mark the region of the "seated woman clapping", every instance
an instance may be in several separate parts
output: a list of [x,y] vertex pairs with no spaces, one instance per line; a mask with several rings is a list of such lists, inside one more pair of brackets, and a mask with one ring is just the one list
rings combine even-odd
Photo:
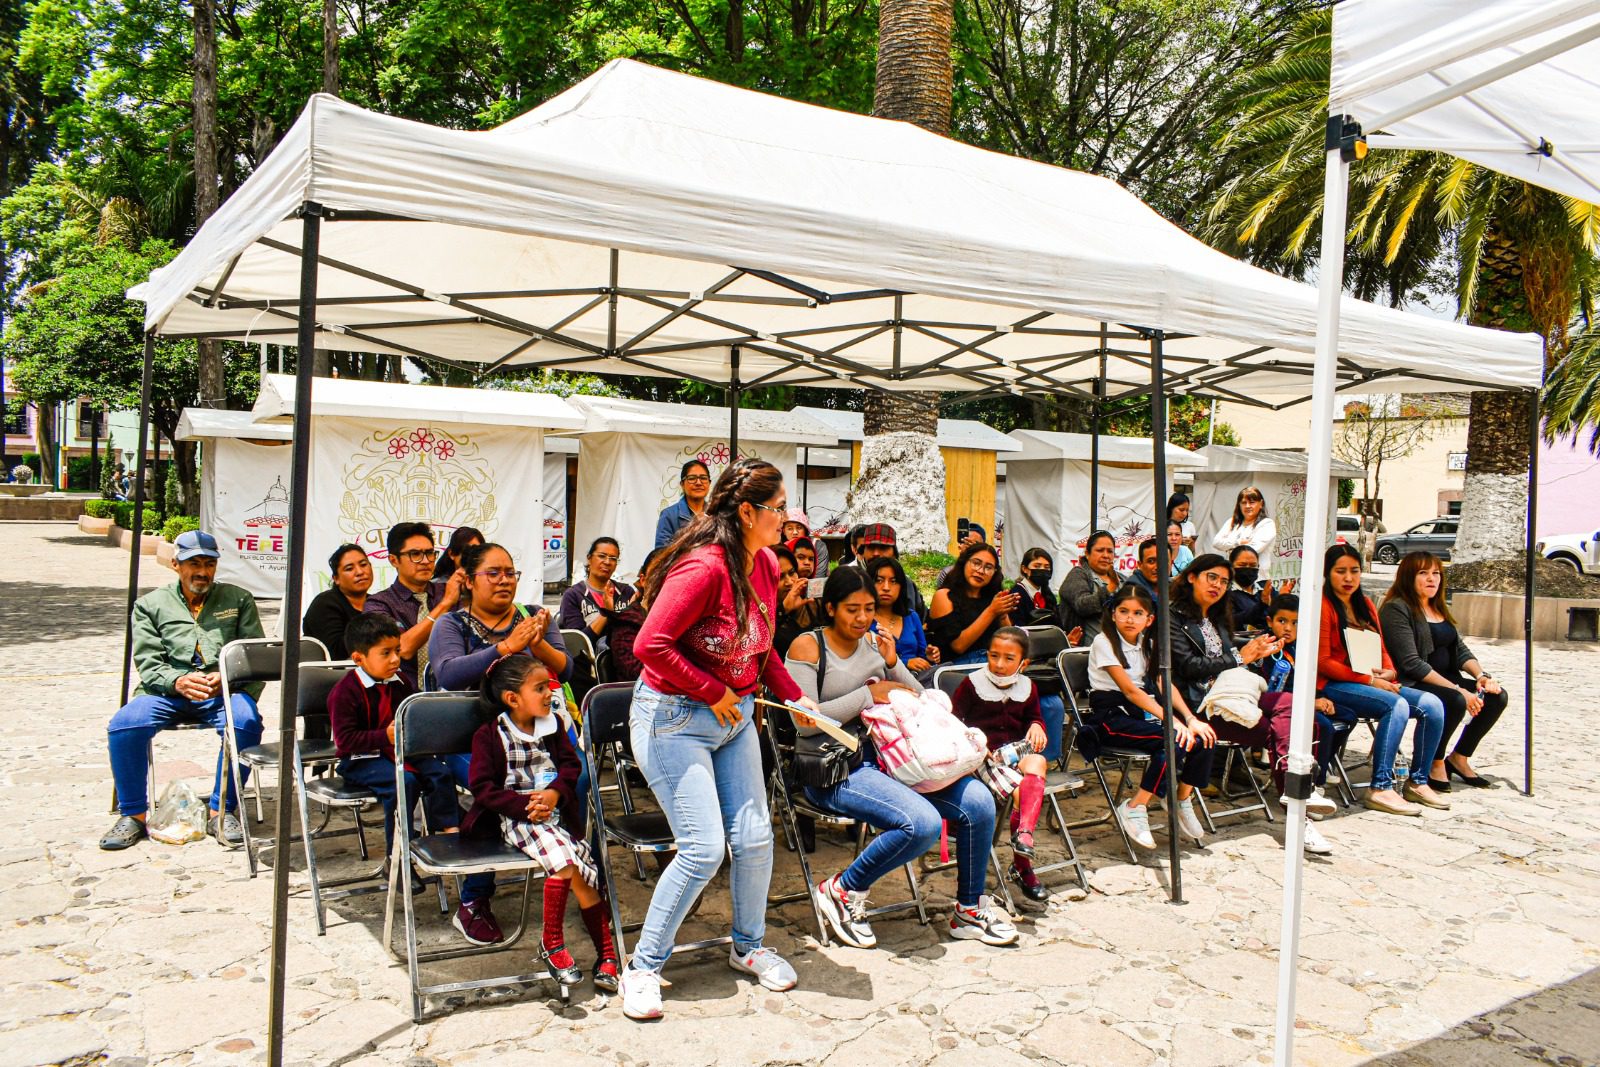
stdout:
[[[996,817],[994,795],[971,774],[934,793],[918,793],[879,769],[869,740],[863,740],[864,759],[841,783],[824,788],[805,786],[806,797],[816,806],[864,822],[880,831],[845,870],[821,882],[812,890],[817,906],[841,941],[853,947],[872,948],[877,942],[868,920],[868,891],[876,881],[926,852],[938,841],[942,822],[947,820],[957,846],[959,875],[956,908],[949,927],[953,937],[1000,945],[1016,941],[1016,930],[985,893],[988,859]],[[899,689],[921,693],[921,686],[900,660],[888,635],[868,633],[875,616],[876,593],[863,569],[840,566],[829,578],[821,597],[828,625],[794,640],[784,666],[821,712],[859,731],[860,714]],[[795,716],[800,733],[815,733],[811,720]]]

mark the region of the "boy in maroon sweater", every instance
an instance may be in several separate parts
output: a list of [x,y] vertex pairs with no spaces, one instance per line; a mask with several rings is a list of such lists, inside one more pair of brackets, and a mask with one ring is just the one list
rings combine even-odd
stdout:
[[1047,743],[1038,690],[1023,672],[1028,664],[1029,639],[1026,630],[1010,626],[997,629],[988,648],[986,666],[964,679],[951,700],[954,714],[964,723],[983,732],[993,759],[1014,770],[1021,778],[1011,816],[1014,879],[1029,899],[1040,903],[1049,896],[1032,870],[1033,833],[1042,811],[1047,763],[1040,753]]

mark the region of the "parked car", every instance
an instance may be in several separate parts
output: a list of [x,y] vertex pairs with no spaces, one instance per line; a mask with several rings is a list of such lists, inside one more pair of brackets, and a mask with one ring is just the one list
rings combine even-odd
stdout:
[[1388,534],[1380,536],[1376,543],[1374,558],[1376,562],[1392,565],[1398,563],[1401,557],[1412,551],[1426,551],[1446,560],[1450,559],[1456,539],[1459,522],[1459,517],[1447,516],[1420,523],[1398,534]]
[[1335,544],[1356,544],[1359,538],[1360,520],[1358,516],[1350,514],[1336,514]]
[[1538,552],[1548,559],[1568,564],[1581,574],[1600,575],[1600,530],[1587,535],[1575,534],[1549,536],[1539,541],[1536,546]]

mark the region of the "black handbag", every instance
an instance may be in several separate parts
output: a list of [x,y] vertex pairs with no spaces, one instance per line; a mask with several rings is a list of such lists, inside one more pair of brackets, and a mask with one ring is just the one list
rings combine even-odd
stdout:
[[[830,735],[820,733],[796,736],[792,761],[793,774],[799,785],[821,789],[831,788],[844,782],[852,771],[860,766],[865,754],[861,745],[854,752]],[[817,691],[819,698],[822,694],[827,653],[822,630],[813,631],[818,646]],[[865,735],[858,719],[845,727],[859,739]]]

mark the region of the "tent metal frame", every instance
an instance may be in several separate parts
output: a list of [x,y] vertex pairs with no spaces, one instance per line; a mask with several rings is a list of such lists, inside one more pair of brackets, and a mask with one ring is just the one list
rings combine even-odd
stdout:
[[[1098,439],[1103,417],[1118,410],[1136,410],[1147,397],[1152,419],[1154,489],[1158,502],[1166,499],[1167,394],[1211,396],[1277,411],[1305,401],[1305,396],[1276,405],[1227,388],[1227,383],[1264,368],[1311,376],[1320,383],[1348,390],[1407,371],[1371,371],[1320,356],[1309,362],[1278,359],[1248,363],[1268,348],[1252,345],[1223,361],[1167,352],[1167,342],[1188,336],[1155,328],[1101,322],[1096,330],[1038,325],[1052,313],[1032,311],[1005,325],[932,321],[903,317],[903,292],[883,289],[828,293],[769,271],[737,267],[704,293],[634,290],[619,284],[619,249],[610,249],[607,285],[564,289],[446,294],[434,292],[320,254],[322,225],[334,221],[412,221],[381,213],[332,210],[308,200],[296,214],[302,229],[300,247],[263,237],[260,242],[301,260],[297,301],[234,300],[225,289],[238,257],[228,264],[214,289],[188,294],[190,300],[215,309],[251,309],[286,323],[281,329],[248,330],[246,340],[293,336],[297,347],[288,569],[280,622],[283,644],[280,743],[287,752],[297,732],[298,669],[311,439],[313,359],[318,337],[346,335],[383,347],[390,354],[413,355],[482,376],[509,364],[558,368],[603,357],[619,372],[680,378],[727,390],[730,446],[737,453],[739,403],[743,392],[768,384],[839,385],[893,392],[932,372],[958,375],[973,385],[954,402],[1001,396],[1058,396],[1089,400],[1094,427],[1092,493],[1098,497]],[[775,333],[749,329],[705,310],[707,305],[802,306],[891,299],[890,318]],[[488,323],[518,338],[516,346],[482,367],[470,366],[373,334],[431,324]],[[274,864],[267,1062],[274,1067],[283,1063],[289,865]],[[462,314],[436,319],[400,321],[356,328],[318,321],[317,311],[346,304],[433,302]],[[529,296],[588,296],[581,308],[544,327],[494,310],[484,301]],[[1008,361],[983,346],[1013,331],[1094,342],[1089,348]],[[729,348],[729,379],[721,383],[654,364],[647,358],[674,350]],[[158,328],[145,333],[139,440],[141,454],[148,433],[155,339],[239,338],[241,331],[161,332]],[[727,336],[688,344],[648,346],[649,336],[684,316],[728,330]],[[1158,674],[1165,709],[1164,742],[1169,769],[1175,763],[1169,621],[1163,612]],[[399,292],[319,299],[320,272],[326,268],[366,279]],[[844,355],[853,346],[892,330],[896,339],[894,367],[887,373]],[[131,611],[137,598],[140,546],[136,535],[131,550],[122,697],[125,704],[132,676]],[[607,308],[607,344],[601,347],[562,332],[572,321],[604,304]],[[1176,803],[1169,802],[1169,901],[1183,904]],[[650,325],[626,338],[619,331],[618,306],[627,299],[663,312]],[[907,329],[950,348],[918,363],[901,363],[899,340]],[[280,842],[290,838],[296,781],[291,775],[279,784],[274,833]],[[782,367],[746,381],[740,378],[741,352],[757,351],[782,361]],[[721,291],[744,276],[762,279],[795,295],[758,297]],[[1114,356],[1149,371],[1148,382],[1112,376],[1107,361]],[[546,340],[588,354],[541,359],[528,354]],[[1088,387],[1052,377],[1093,361],[1097,370]],[[1164,536],[1157,538],[1161,596],[1169,596],[1169,550]],[[142,462],[135,478],[134,528],[139,529],[146,500]],[[972,352],[990,361],[987,368],[948,369],[947,362]],[[1327,471],[1319,482],[1308,473],[1308,495],[1326,496]],[[807,342],[807,338],[849,334],[827,348]],[[996,367],[1021,372],[1020,380],[991,373]],[[981,335],[964,341],[950,335],[959,330]],[[1525,624],[1531,632],[1531,602],[1527,603]],[[1316,505],[1325,523],[1326,499]]]

